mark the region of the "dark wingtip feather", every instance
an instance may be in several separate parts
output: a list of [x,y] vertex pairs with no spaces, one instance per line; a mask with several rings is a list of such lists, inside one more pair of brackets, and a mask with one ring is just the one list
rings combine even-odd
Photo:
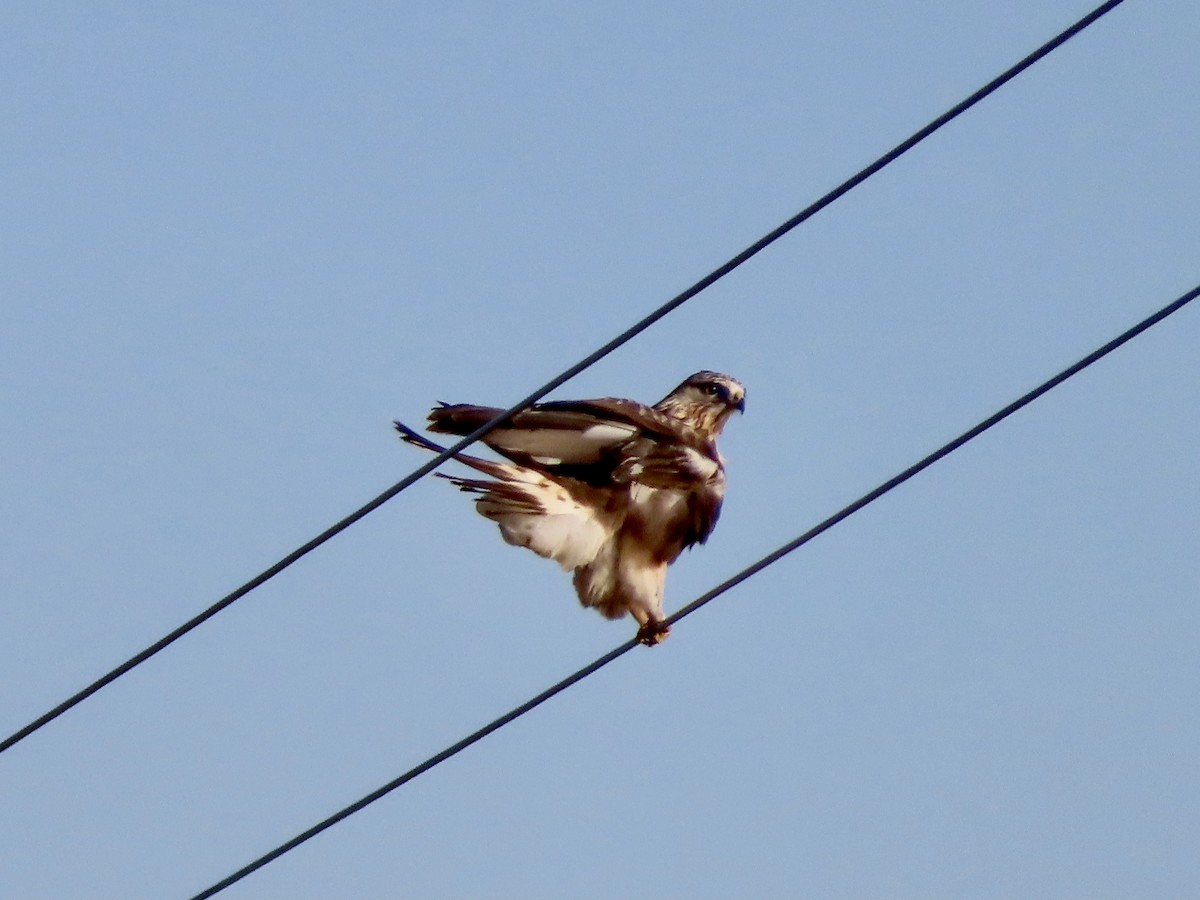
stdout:
[[463,436],[469,434],[499,414],[503,410],[487,407],[482,407],[465,404],[443,404],[429,411],[427,430],[439,433]]
[[445,449],[422,435],[398,420],[394,420],[393,423],[394,428],[405,442],[436,453],[441,453]]

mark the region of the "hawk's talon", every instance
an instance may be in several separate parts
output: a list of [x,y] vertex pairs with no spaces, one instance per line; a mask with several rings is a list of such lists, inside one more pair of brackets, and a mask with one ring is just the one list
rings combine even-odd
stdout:
[[637,634],[638,641],[644,645],[649,646],[654,646],[665,640],[670,635],[670,626],[658,620],[652,619],[642,625]]

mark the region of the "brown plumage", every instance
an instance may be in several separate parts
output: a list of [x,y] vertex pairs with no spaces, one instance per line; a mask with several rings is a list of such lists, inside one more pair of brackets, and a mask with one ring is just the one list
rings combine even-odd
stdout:
[[[730,376],[704,370],[691,376],[653,407],[617,398],[537,403],[482,437],[483,442],[510,461],[501,463],[459,453],[455,458],[489,479],[449,477],[461,490],[478,495],[476,510],[499,525],[504,540],[557,562],[573,574],[579,600],[610,618],[634,615],[642,642],[653,645],[666,637],[662,603],[666,570],[685,548],[705,541],[717,523],[725,488],[724,463],[715,442],[732,412],[744,410],[745,388]],[[503,412],[499,408],[444,404],[429,413],[429,431],[465,436]],[[399,422],[394,423],[404,441],[437,453],[443,448]]]

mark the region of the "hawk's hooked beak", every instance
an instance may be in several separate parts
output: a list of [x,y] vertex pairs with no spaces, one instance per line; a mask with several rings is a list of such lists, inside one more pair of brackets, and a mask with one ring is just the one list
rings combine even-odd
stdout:
[[743,413],[744,415],[746,405],[745,401],[745,397],[743,396],[733,405],[739,413]]

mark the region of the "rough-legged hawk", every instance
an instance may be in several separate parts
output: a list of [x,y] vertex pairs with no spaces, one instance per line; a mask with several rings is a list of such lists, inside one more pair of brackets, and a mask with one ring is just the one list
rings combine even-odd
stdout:
[[[629,613],[640,623],[639,638],[645,644],[659,643],[670,631],[663,623],[663,594],[666,571],[686,547],[705,542],[717,522],[726,485],[723,459],[715,442],[733,411],[744,411],[745,389],[737,380],[710,370],[692,375],[654,406],[617,398],[539,403],[519,413],[481,439],[510,462],[498,462],[458,453],[456,459],[491,480],[444,476],[464,491],[475,494],[478,513],[496,522],[506,542],[527,548],[574,571],[574,585],[581,603],[615,619]],[[444,404],[430,411],[428,431],[466,436],[503,411],[495,408]],[[394,423],[404,441],[437,453],[443,448],[399,422]]]

